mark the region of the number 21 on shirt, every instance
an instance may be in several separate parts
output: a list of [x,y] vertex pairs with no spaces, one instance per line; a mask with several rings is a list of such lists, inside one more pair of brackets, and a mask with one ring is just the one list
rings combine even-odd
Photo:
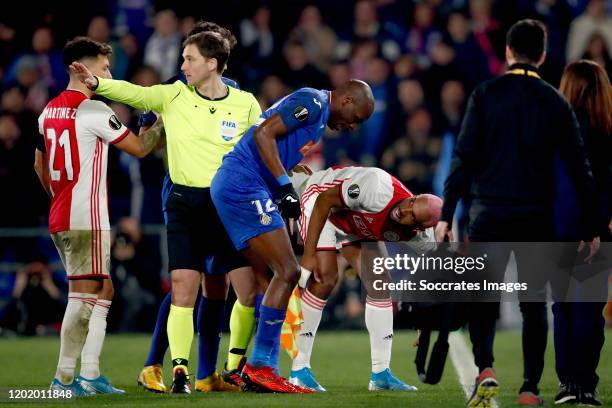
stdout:
[[55,165],[55,161],[58,150],[63,150],[63,168],[65,169],[67,180],[72,182],[73,178],[73,171],[71,149],[69,133],[69,129],[63,129],[58,138],[56,129],[52,128],[47,128],[45,131],[45,136],[51,142],[49,163],[50,177],[52,181],[59,181],[61,177],[61,170],[63,169],[56,170]]

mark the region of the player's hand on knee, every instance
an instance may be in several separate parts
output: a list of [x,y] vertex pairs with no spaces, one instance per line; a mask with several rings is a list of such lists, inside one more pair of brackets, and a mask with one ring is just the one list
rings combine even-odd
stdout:
[[299,196],[295,190],[292,184],[286,184],[280,187],[276,203],[282,216],[286,218],[298,219],[301,213],[300,202]]
[[320,283],[322,281],[322,277],[317,267],[317,262],[316,255],[311,255],[304,253],[300,261],[300,266],[308,271],[312,273],[312,275],[316,281]]

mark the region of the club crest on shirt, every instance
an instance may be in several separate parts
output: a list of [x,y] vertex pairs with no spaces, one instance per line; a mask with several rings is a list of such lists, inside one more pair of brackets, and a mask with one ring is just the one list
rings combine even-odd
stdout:
[[109,125],[112,129],[117,130],[119,130],[120,129],[122,125],[118,118],[114,115],[114,114],[110,116],[109,121]]
[[307,119],[309,113],[307,109],[303,106],[297,106],[294,110],[293,112],[294,116],[297,120],[301,122]]
[[262,213],[260,217],[260,223],[267,226],[268,225],[272,222],[272,218],[269,214],[265,213]]
[[399,236],[396,232],[390,231],[386,231],[383,233],[383,237],[384,237],[386,241],[394,242],[399,241],[400,237]]
[[350,198],[354,199],[358,198],[358,197],[360,193],[360,188],[357,184],[353,184],[349,186],[347,191]]
[[236,135],[237,130],[237,126],[236,122],[229,121],[227,120],[223,120],[221,124],[221,136],[224,141],[231,141]]

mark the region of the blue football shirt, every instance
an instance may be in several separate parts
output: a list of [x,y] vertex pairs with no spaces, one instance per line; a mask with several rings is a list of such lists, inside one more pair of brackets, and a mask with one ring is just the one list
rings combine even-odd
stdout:
[[319,141],[324,132],[330,113],[331,92],[326,90],[318,90],[311,88],[301,88],[278,101],[263,113],[257,123],[249,129],[235,147],[233,151],[227,154],[225,158],[238,160],[242,165],[235,168],[241,171],[248,171],[255,172],[262,177],[268,186],[273,189],[277,188],[277,183],[261,158],[253,137],[254,132],[262,122],[276,113],[279,114],[288,131],[284,137],[276,138],[277,146],[281,163],[286,170],[290,170],[301,161],[311,147]]

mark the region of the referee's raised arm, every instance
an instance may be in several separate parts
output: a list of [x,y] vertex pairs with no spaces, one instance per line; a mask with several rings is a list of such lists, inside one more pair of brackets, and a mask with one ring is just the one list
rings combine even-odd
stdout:
[[163,84],[146,87],[136,85],[126,81],[96,77],[82,63],[74,62],[70,67],[71,72],[82,82],[98,94],[114,101],[123,103],[138,109],[162,112],[165,104],[181,91],[180,89],[172,84]]

